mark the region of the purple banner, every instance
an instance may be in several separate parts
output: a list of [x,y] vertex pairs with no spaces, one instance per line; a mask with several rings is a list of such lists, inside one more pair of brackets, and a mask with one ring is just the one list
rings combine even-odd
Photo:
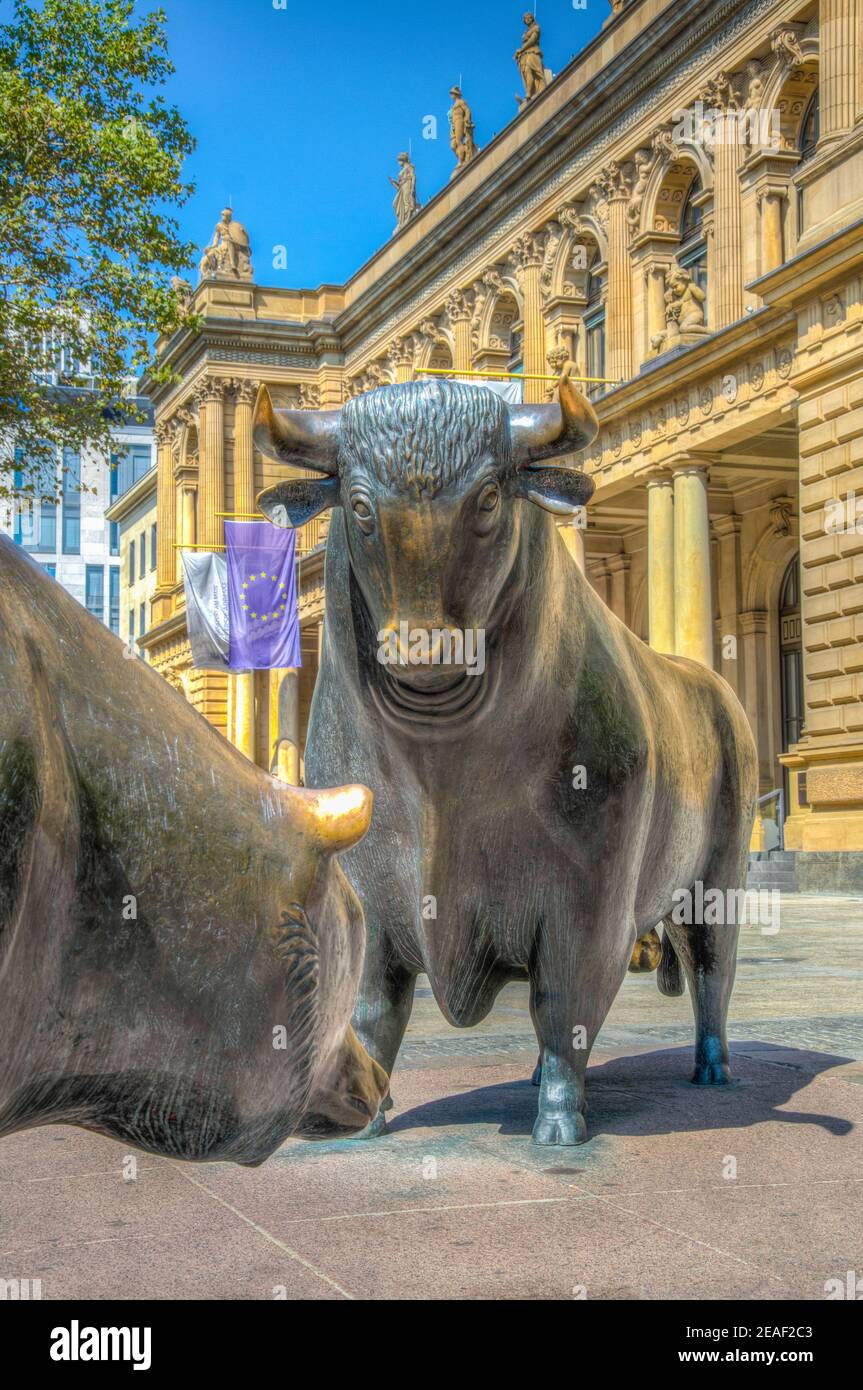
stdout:
[[229,668],[233,671],[265,670],[301,667],[301,660],[296,581],[296,532],[262,522],[225,522],[230,624]]

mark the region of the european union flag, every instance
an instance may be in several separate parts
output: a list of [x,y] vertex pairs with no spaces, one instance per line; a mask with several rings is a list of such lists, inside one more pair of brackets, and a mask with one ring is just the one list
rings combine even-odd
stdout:
[[229,668],[233,671],[264,670],[301,667],[301,661],[296,579],[296,532],[262,522],[225,522],[230,624]]

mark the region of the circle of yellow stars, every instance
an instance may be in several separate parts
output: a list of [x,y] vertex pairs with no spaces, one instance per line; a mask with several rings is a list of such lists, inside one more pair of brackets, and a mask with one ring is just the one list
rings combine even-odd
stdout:
[[[243,610],[248,613],[252,620],[259,620],[265,623],[269,621],[277,621],[284,614],[286,607],[286,601],[281,602],[276,611],[260,613],[251,610],[251,604],[254,600],[253,596],[248,592],[251,586],[260,580],[270,579],[275,584],[278,580],[278,576],[274,574],[267,575],[267,571],[262,571],[260,575],[256,574],[250,576],[248,580],[242,584],[243,596]],[[287,590],[286,582],[282,582],[279,586],[281,598],[285,595]]]

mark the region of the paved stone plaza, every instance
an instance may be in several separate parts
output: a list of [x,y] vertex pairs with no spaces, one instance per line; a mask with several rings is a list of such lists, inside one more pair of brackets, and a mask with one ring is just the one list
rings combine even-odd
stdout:
[[422,986],[394,1085],[390,1135],[373,1143],[288,1144],[261,1169],[181,1164],[138,1155],[136,1181],[123,1181],[124,1146],[71,1128],[55,1127],[19,1134],[0,1142],[0,1277],[42,1280],[42,1298],[269,1299],[573,1299],[720,1298],[823,1298],[825,1281],[863,1275],[861,1132],[863,1110],[863,899],[791,897],[782,900],[782,929],[776,937],[744,928],[730,1032],[738,1083],[711,1093],[689,1086],[691,1027],[689,999],[662,999],[652,976],[628,977],[600,1039],[589,1074],[590,1142],[580,1149],[537,1149],[529,1142],[537,1095],[528,1080],[536,1056],[524,986],[507,988],[483,1027],[458,1033],[443,1022],[428,989]]

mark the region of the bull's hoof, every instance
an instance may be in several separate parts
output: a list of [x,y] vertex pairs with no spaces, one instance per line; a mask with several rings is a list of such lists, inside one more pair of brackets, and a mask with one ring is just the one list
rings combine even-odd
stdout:
[[366,1140],[378,1137],[387,1132],[386,1119],[382,1107],[373,1120],[362,1130],[353,1136],[353,1140]]
[[533,1142],[542,1146],[576,1146],[587,1142],[587,1125],[584,1116],[578,1112],[563,1112],[556,1115],[539,1115],[533,1129]]
[[531,1080],[531,1084],[536,1087],[541,1086],[542,1076],[542,1061],[541,1056],[532,1074]]
[[718,1086],[731,1084],[733,1080],[729,1064],[724,1062],[707,1062],[696,1065],[691,1080],[693,1085],[702,1086]]

